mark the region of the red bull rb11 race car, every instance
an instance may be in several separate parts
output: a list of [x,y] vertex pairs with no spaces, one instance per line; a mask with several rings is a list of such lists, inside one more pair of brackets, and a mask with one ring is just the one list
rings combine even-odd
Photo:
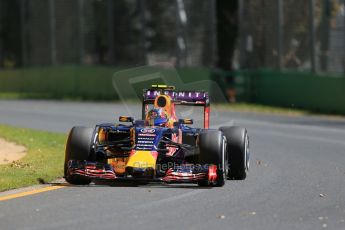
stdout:
[[[208,93],[203,91],[177,91],[173,86],[153,85],[150,89],[143,89],[142,112],[142,118],[138,120],[128,116],[119,116],[119,124],[108,123],[100,124],[94,128],[80,127],[73,127],[70,131],[66,145],[64,168],[64,176],[67,182],[78,185],[86,185],[96,181],[146,183],[150,182],[171,183],[193,183],[202,186],[223,186],[227,179],[245,180],[249,166],[249,139],[246,129],[238,126],[226,126],[215,129],[209,129],[210,113],[210,105]],[[181,105],[202,107],[204,115],[202,128],[191,127],[193,120],[185,118],[178,119],[176,115],[176,107]]]

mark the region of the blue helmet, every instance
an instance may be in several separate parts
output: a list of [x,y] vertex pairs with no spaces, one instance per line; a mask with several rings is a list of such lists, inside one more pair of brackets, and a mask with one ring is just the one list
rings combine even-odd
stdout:
[[161,108],[159,109],[153,109],[149,111],[147,115],[146,120],[148,124],[148,125],[155,126],[165,126],[168,121],[168,119],[167,115],[163,109]]

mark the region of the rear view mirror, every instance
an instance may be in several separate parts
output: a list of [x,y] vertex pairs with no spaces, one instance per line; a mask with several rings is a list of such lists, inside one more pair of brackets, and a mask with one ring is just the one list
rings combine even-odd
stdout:
[[193,119],[189,119],[187,118],[185,119],[179,119],[179,123],[182,124],[193,124]]
[[135,120],[134,123],[134,125],[141,127],[145,126],[145,121],[143,120]]
[[134,118],[133,117],[125,116],[120,116],[119,119],[120,122],[133,122],[134,120]]

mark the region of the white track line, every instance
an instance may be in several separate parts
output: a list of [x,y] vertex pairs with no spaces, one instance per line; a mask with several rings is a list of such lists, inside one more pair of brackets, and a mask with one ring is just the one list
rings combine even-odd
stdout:
[[345,130],[333,128],[324,127],[307,125],[289,124],[281,124],[274,122],[256,121],[244,119],[236,119],[233,121],[227,123],[245,123],[250,124],[257,125],[274,126],[282,128],[294,129],[303,130],[317,131],[324,132],[332,132],[336,133],[343,134],[345,135]]
[[[296,139],[301,140],[301,139],[306,140],[319,142],[323,142],[331,144],[337,144],[345,146],[345,130],[336,129],[332,128],[317,127],[313,126],[307,126],[291,124],[281,124],[266,122],[256,121],[241,119],[236,119],[237,123],[246,124],[252,124],[260,126],[268,126],[273,129],[276,127],[287,129],[294,129],[314,131],[330,132],[334,132],[338,134],[344,135],[344,140],[337,140],[326,138],[307,135],[303,135],[295,133],[292,135],[284,133],[277,131],[268,131],[266,127],[259,130],[255,130],[251,129],[247,131],[250,133],[253,133],[272,136],[277,136]],[[232,121],[227,122],[220,126],[231,126],[236,125],[236,122]],[[212,128],[217,128],[217,126],[212,126]]]
[[268,131],[264,130],[260,131],[256,130],[251,130],[250,133],[254,133],[260,135],[277,136],[287,138],[291,138],[300,140],[304,140],[316,142],[324,142],[330,144],[336,144],[345,146],[345,139],[344,141],[338,140],[334,140],[325,138],[309,136],[296,134],[291,135],[279,132],[273,131]]

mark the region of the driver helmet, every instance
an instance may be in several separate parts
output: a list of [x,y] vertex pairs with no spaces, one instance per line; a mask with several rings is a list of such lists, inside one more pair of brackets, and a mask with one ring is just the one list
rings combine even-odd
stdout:
[[168,118],[167,113],[163,110],[165,109],[160,108],[158,109],[151,109],[148,113],[146,119],[146,121],[147,125],[154,126],[166,126],[166,125],[168,122]]

